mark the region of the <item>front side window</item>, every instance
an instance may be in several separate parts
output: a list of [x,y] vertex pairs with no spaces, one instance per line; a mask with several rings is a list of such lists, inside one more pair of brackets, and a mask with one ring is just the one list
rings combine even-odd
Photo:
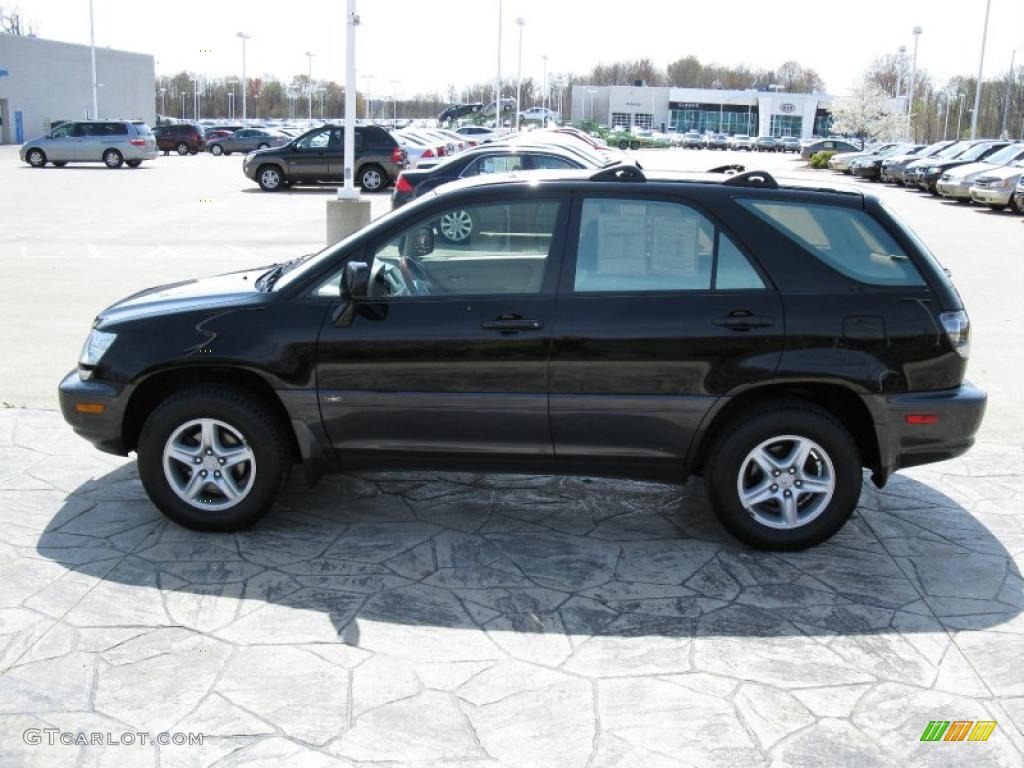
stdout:
[[738,199],[739,204],[810,252],[815,257],[847,277],[872,285],[923,285],[924,281],[907,254],[885,229],[872,217],[864,211],[840,206],[804,203],[746,199]]
[[306,135],[297,141],[297,149],[305,151],[326,150],[330,142],[331,134],[331,129],[327,128]]
[[549,155],[537,155],[534,159],[536,169],[554,169],[558,170],[565,169],[574,169],[579,167],[579,166],[563,158]]
[[[453,208],[420,219],[380,245],[373,254],[369,294],[371,298],[390,299],[445,295],[458,296],[478,296],[536,294],[542,291],[561,205],[557,200],[526,200],[506,203],[484,203]],[[322,283],[315,293],[320,296],[338,296],[340,277],[339,271]]]
[[574,286],[575,292],[610,292],[708,290],[712,287],[715,228],[709,220],[689,206],[671,202],[598,198],[585,200],[582,207]]
[[462,175],[464,177],[488,174],[504,173],[522,170],[526,167],[524,155],[516,154],[509,155],[495,155],[479,158],[466,168]]

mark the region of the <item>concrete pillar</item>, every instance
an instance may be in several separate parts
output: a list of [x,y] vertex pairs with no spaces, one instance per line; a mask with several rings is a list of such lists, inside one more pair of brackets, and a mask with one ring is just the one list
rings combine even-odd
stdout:
[[331,245],[364,227],[371,222],[371,202],[367,199],[327,199],[326,204],[326,244]]

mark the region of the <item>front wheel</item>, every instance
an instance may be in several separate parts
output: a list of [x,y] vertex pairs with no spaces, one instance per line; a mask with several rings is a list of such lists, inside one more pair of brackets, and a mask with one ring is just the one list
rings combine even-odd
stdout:
[[284,187],[284,178],[280,170],[276,166],[266,165],[259,168],[257,172],[257,180],[259,185],[264,191],[273,192],[278,191]]
[[113,169],[120,168],[123,163],[123,157],[119,151],[115,149],[108,149],[103,154],[102,158],[105,165],[109,168]]
[[252,525],[268,512],[287,476],[291,458],[287,434],[281,422],[263,401],[242,391],[216,386],[201,386],[183,390],[159,404],[145,422],[138,443],[138,463],[141,480],[151,500],[170,519],[189,528],[206,531],[233,531]]
[[847,430],[830,414],[810,404],[780,404],[736,421],[718,437],[713,446],[705,473],[707,492],[719,520],[736,538],[755,548],[769,550],[799,550],[824,542],[839,530],[854,511],[862,486],[862,464],[856,444]]
[[47,161],[45,153],[41,150],[35,148],[28,151],[26,155],[26,161],[32,168],[41,168],[45,166]]
[[257,148],[257,149],[261,150],[268,149],[270,145],[266,143],[260,143]]
[[210,147],[210,153],[215,156],[219,156],[223,154],[224,151],[221,145],[215,144]]
[[140,167],[142,161],[137,159],[133,159],[135,160],[130,160],[126,161],[126,165],[130,168],[136,168]]

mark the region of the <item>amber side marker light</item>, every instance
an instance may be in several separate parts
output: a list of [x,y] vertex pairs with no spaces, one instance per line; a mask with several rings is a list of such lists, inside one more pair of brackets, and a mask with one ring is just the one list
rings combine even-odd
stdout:
[[906,423],[914,425],[921,425],[936,424],[938,421],[938,416],[934,414],[907,414],[905,418]]
[[105,405],[96,403],[77,403],[75,406],[75,410],[80,413],[97,414],[102,414],[105,410]]

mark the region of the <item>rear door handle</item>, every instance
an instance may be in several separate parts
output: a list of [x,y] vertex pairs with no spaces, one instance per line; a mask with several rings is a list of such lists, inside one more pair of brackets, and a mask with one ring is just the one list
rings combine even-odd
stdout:
[[749,330],[755,328],[770,327],[774,325],[774,318],[766,316],[756,316],[749,312],[744,310],[737,310],[722,318],[717,318],[712,321],[715,326],[726,327],[732,330],[741,331]]
[[539,330],[543,328],[543,322],[536,320],[512,319],[501,319],[493,321],[486,321],[481,324],[482,328],[488,330],[513,331],[524,331]]

